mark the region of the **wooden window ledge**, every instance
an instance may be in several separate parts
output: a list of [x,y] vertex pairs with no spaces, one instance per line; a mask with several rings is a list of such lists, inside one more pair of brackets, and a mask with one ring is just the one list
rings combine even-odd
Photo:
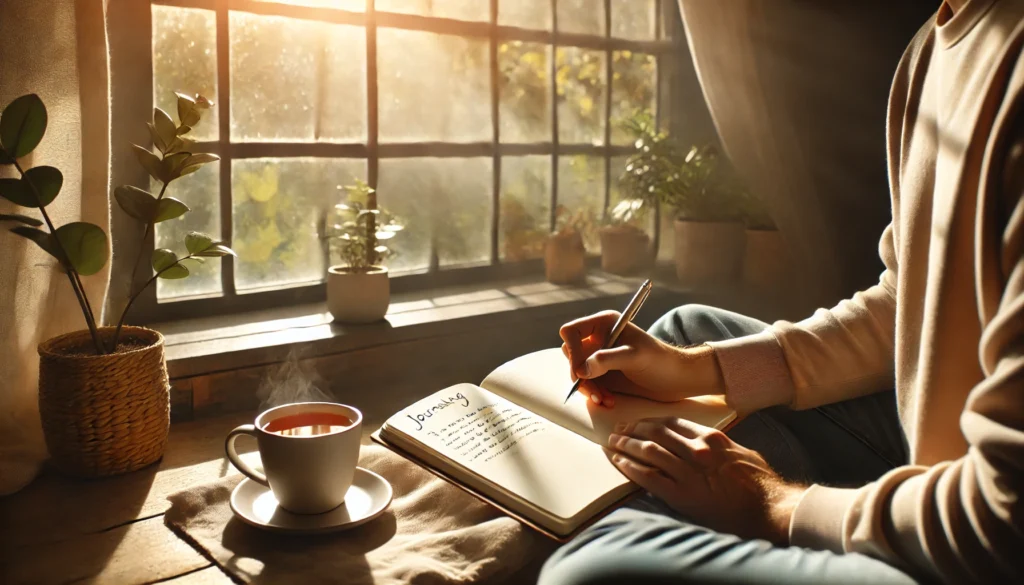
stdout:
[[[253,313],[172,322],[153,326],[165,335],[168,367],[172,388],[172,418],[175,422],[240,410],[255,411],[260,404],[259,387],[263,381],[279,372],[291,355],[304,369],[312,368],[321,379],[321,388],[339,400],[377,411],[364,414],[384,417],[420,396],[457,382],[477,382],[498,365],[521,354],[560,344],[557,327],[568,320],[604,309],[621,309],[643,278],[624,278],[593,271],[583,286],[558,286],[534,277],[394,295],[385,322],[365,325],[335,325],[324,303],[285,307]],[[689,296],[673,287],[658,285],[636,321],[645,326]]]

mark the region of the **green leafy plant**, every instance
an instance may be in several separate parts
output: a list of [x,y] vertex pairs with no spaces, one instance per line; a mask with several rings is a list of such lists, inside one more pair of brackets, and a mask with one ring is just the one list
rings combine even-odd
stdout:
[[648,112],[639,111],[624,123],[625,130],[635,137],[635,152],[628,157],[619,181],[620,187],[629,197],[641,199],[650,205],[660,202],[672,208],[678,218],[699,221],[734,221],[742,216],[743,193],[734,174],[713,145],[694,146],[684,153],[665,131],[658,130],[653,118]]
[[555,211],[555,226],[554,235],[559,236],[567,236],[577,232],[585,241],[593,237],[596,232],[596,228],[597,220],[596,215],[590,207],[582,206],[573,211],[563,205],[557,205]]
[[[81,281],[81,276],[89,276],[103,269],[109,258],[108,239],[102,228],[87,222],[74,222],[56,227],[45,209],[61,191],[63,176],[57,168],[46,166],[23,169],[18,159],[32,152],[43,138],[47,123],[47,112],[42,100],[34,93],[17,98],[6,107],[0,117],[0,164],[13,165],[21,177],[0,179],[0,195],[19,206],[38,209],[43,221],[21,214],[0,214],[0,219],[24,224],[11,228],[11,232],[31,240],[56,259],[67,276],[81,308],[97,354],[108,354],[117,350],[121,328],[131,307],[142,291],[158,278],[185,278],[190,274],[184,262],[200,263],[205,258],[235,254],[227,245],[199,232],[188,233],[184,242],[187,253],[180,257],[168,248],[153,251],[150,264],[154,273],[140,289],[131,294],[108,346],[102,343],[94,313]],[[141,165],[162,186],[157,197],[133,185],[115,188],[115,199],[126,214],[144,223],[144,242],[155,224],[180,217],[190,209],[182,201],[164,195],[168,186],[174,180],[199,170],[202,166],[218,159],[214,154],[193,153],[194,143],[184,137],[201,119],[201,112],[213,105],[204,98],[177,94],[178,124],[174,123],[167,113],[157,108],[148,129],[159,154],[138,145],[131,146]],[[132,284],[144,251],[140,248],[132,273]],[[47,231],[38,228],[45,223]]]
[[648,206],[645,200],[641,198],[628,198],[617,203],[608,213],[603,223],[608,226],[617,227],[628,227],[643,231],[640,225],[647,217]]
[[767,207],[761,199],[749,191],[742,191],[739,197],[741,209],[741,215],[746,228],[750,230],[763,230],[765,231],[777,229],[774,220],[768,211]]
[[335,205],[334,210],[337,221],[329,229],[327,238],[334,243],[343,264],[353,272],[365,272],[381,264],[395,253],[383,242],[391,239],[405,227],[387,211],[377,207],[375,192],[366,182],[356,179],[355,184],[338,188],[346,192],[346,201]]

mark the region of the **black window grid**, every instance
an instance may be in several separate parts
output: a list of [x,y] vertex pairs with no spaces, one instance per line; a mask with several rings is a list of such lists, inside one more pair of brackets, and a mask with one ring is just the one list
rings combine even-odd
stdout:
[[[397,292],[539,273],[542,260],[500,261],[499,253],[501,172],[503,156],[550,155],[550,230],[555,228],[558,193],[559,157],[578,155],[603,157],[605,178],[602,213],[607,213],[614,177],[612,158],[632,153],[632,145],[612,145],[613,75],[613,52],[626,50],[656,57],[655,114],[660,123],[664,108],[663,90],[667,80],[666,55],[678,49],[671,8],[669,0],[655,0],[656,39],[644,41],[612,37],[612,0],[597,0],[604,3],[604,35],[559,32],[557,0],[550,0],[551,30],[528,29],[498,24],[499,0],[489,0],[489,21],[465,21],[440,17],[375,11],[375,0],[367,0],[366,12],[248,0],[151,0],[151,5],[212,10],[216,18],[218,140],[198,142],[198,150],[220,155],[219,194],[221,239],[230,243],[233,238],[232,197],[232,160],[259,158],[352,158],[366,161],[367,183],[377,188],[380,159],[422,157],[492,157],[492,212],[490,231],[490,259],[487,265],[440,268],[436,248],[431,250],[429,267],[424,271],[398,274],[392,278],[392,290]],[[242,12],[364,27],[366,43],[367,141],[352,143],[316,142],[235,142],[231,141],[229,12]],[[487,39],[489,43],[491,140],[478,142],[379,142],[378,112],[377,29],[390,28]],[[500,133],[500,76],[497,47],[508,40],[546,44],[550,49],[551,141],[531,143],[502,143]],[[229,256],[221,259],[221,294],[157,300],[156,287],[150,287],[138,298],[133,321],[150,322],[262,309],[289,304],[313,303],[325,299],[325,283],[302,283],[263,290],[236,290],[234,260]],[[557,48],[572,47],[604,51],[605,57],[604,133],[602,145],[560,143],[557,91]],[[148,18],[143,28],[151,46],[152,25]],[[657,247],[659,221],[655,221],[654,243]],[[143,245],[153,249],[153,235]],[[150,60],[149,79],[153,78]]]

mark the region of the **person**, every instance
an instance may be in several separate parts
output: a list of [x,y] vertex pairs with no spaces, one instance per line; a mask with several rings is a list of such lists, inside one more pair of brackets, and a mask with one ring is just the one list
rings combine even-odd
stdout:
[[541,570],[540,583],[566,585],[606,583],[1024,583],[1024,111],[1024,0],[947,0],[916,36],[900,62],[892,85],[887,125],[893,222],[882,233],[879,249],[885,268],[878,284],[800,322],[765,323],[709,307],[684,307],[659,319],[649,334],[631,324],[612,349],[600,349],[617,314],[601,313],[566,324],[560,332],[574,377],[584,378],[580,391],[602,407],[614,409],[619,392],[668,402],[699,395],[721,394],[742,418],[727,434],[679,419],[652,419],[617,427],[605,447],[614,466],[651,495],[600,520],[554,554]]

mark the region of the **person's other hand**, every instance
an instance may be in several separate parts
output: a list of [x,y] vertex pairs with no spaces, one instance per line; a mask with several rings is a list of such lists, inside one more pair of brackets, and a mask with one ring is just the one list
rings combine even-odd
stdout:
[[678,418],[645,419],[631,424],[619,425],[610,437],[606,450],[613,464],[628,478],[697,524],[745,538],[761,538],[780,545],[787,545],[792,512],[806,487],[787,483],[775,473],[758,453],[737,444],[722,432]]
[[670,402],[693,396],[722,393],[724,388],[720,370],[711,348],[706,346],[678,348],[658,340],[631,323],[627,324],[613,348],[601,349],[619,316],[618,312],[606,311],[570,322],[561,327],[562,351],[570,362],[572,379],[583,378],[579,390],[595,403],[610,407],[615,403],[614,393],[630,394],[664,402]]

